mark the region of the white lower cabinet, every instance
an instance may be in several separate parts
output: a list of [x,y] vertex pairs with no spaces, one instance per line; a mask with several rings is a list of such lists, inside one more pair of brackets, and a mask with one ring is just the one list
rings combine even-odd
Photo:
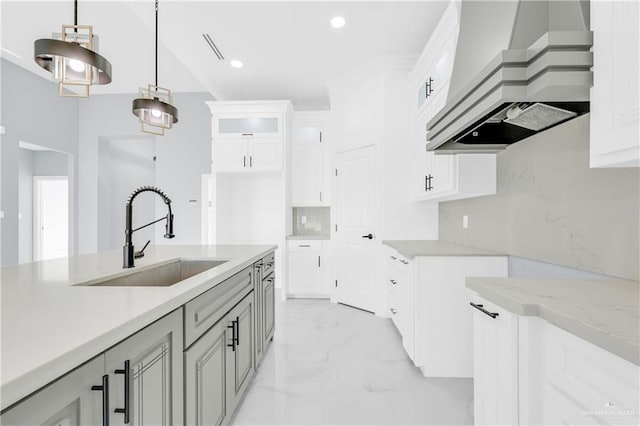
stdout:
[[474,419],[476,425],[513,425],[518,424],[517,396],[518,392],[518,365],[517,361],[518,339],[518,316],[511,313],[477,296],[472,301],[473,323]]
[[393,319],[402,337],[402,343],[408,355],[425,377],[473,377],[473,324],[472,313],[469,308],[469,293],[465,285],[465,277],[476,276],[503,277],[507,275],[507,260],[505,256],[417,256],[410,259],[391,248],[385,248],[384,253],[386,268],[385,282],[387,298],[388,315]]
[[330,257],[326,254],[329,246],[329,241],[317,240],[289,240],[287,245],[288,253],[288,266],[287,295],[293,297],[327,298],[329,294],[327,263]]
[[476,425],[556,425],[565,424],[593,425],[640,424],[640,371],[639,367],[538,317],[516,315],[497,305],[475,295],[472,300],[479,308],[472,308],[474,317],[474,416]]

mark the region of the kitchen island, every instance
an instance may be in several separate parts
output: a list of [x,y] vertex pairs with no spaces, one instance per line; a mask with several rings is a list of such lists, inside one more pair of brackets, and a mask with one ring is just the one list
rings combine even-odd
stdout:
[[[122,269],[122,254],[119,250],[6,267],[1,269],[2,342],[0,391],[3,411],[39,389],[93,359],[139,331],[170,314],[174,315],[182,321],[182,308],[195,298],[201,299],[220,284],[229,287],[235,277],[243,273],[249,274],[251,285],[245,285],[243,297],[247,298],[256,287],[257,276],[268,281],[270,298],[273,291],[273,252],[277,246],[175,246],[150,247],[143,258],[136,260],[136,268]],[[202,260],[224,260],[221,264],[170,286],[101,286],[83,285],[148,269],[177,259]],[[180,342],[172,342],[181,349],[202,336],[196,335],[191,342],[183,341],[180,334]],[[208,328],[207,318],[213,318],[213,307],[207,316],[200,312],[202,322]],[[252,311],[251,321],[258,323],[260,309]],[[269,268],[269,274],[254,274],[262,268],[265,272]],[[252,369],[255,365],[255,357],[251,354]],[[198,322],[198,305],[194,316]],[[261,264],[268,258],[271,264]],[[189,319],[185,316],[185,328]],[[256,328],[251,323],[251,332]],[[228,303],[239,303],[230,299]]]

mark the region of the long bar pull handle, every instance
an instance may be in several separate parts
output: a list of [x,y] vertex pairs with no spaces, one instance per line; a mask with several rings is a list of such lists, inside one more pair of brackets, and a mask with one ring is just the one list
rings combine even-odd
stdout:
[[318,256],[318,267],[321,267],[321,258],[322,257]]
[[236,334],[235,340],[236,338],[236,345],[238,346],[240,345],[239,338],[239,316],[237,316],[235,321],[236,331],[235,336]]
[[232,335],[231,344],[227,344],[228,347],[232,347],[232,349],[235,353],[236,347],[236,335],[235,320],[233,320],[230,326],[227,326],[227,328],[231,328],[232,330]]
[[246,167],[246,156],[243,156],[243,167]]
[[109,426],[109,385],[108,381],[109,375],[102,375],[102,385],[95,385],[91,387],[91,391],[102,391],[102,426]]
[[485,309],[484,310],[484,305],[480,304],[476,304],[472,302],[470,302],[470,305],[475,308],[494,319],[499,316],[499,313],[494,313],[490,312]]
[[124,369],[117,369],[113,372],[116,374],[124,374],[124,408],[115,408],[114,412],[117,413],[124,414],[124,423],[129,425],[130,419],[130,360],[124,360]]
[[252,156],[248,157],[250,158],[250,167],[252,167]]

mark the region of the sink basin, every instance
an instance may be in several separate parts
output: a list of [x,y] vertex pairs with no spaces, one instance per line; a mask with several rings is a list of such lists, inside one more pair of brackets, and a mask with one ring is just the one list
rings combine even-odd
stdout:
[[202,260],[176,259],[176,260],[156,266],[154,266],[113,278],[107,278],[102,280],[86,282],[78,285],[85,286],[119,286],[132,287],[139,286],[162,287],[170,286],[203,272],[220,265],[226,262],[226,260]]

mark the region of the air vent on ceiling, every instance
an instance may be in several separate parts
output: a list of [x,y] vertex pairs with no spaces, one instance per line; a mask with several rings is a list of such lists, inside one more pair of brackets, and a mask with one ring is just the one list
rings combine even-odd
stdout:
[[220,60],[224,60],[224,57],[219,49],[212,39],[210,35],[205,33],[206,34],[202,34],[204,39],[213,51],[218,58]]

